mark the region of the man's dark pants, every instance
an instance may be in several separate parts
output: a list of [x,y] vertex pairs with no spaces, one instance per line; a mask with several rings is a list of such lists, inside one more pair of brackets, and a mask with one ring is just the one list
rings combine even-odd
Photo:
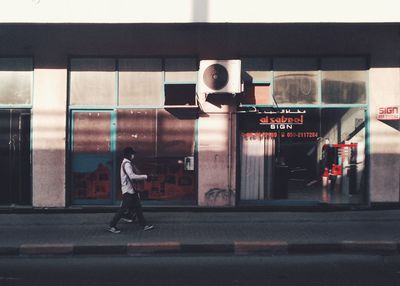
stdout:
[[124,193],[122,199],[122,203],[120,208],[114,216],[111,222],[110,223],[110,227],[115,227],[120,219],[124,216],[124,213],[129,210],[133,213],[136,213],[139,223],[143,228],[147,224],[143,215],[142,208],[140,200],[138,193],[132,194],[128,193]]

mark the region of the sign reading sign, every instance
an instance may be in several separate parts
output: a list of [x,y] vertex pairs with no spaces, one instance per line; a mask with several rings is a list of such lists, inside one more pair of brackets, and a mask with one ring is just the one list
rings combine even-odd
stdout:
[[257,132],[265,136],[276,138],[276,137],[297,139],[315,138],[319,138],[319,114],[318,110],[309,108],[299,109],[287,108],[289,109],[273,109],[267,110],[257,113],[252,113],[242,114],[238,117],[243,119],[239,119],[239,123],[241,131],[246,132]]
[[400,108],[397,106],[393,106],[391,107],[380,107],[378,110],[377,120],[400,120],[400,114],[399,110]]

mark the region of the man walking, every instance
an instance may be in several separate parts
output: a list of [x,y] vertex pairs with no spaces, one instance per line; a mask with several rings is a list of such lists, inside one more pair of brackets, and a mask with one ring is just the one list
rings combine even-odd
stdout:
[[136,213],[139,223],[142,227],[144,231],[151,230],[155,226],[147,224],[142,212],[142,208],[138,192],[137,181],[140,180],[146,180],[148,175],[142,175],[138,174],[137,168],[134,166],[133,162],[136,152],[130,147],[126,147],[123,151],[123,156],[124,158],[121,164],[120,170],[121,186],[121,190],[123,195],[122,200],[122,204],[110,223],[108,230],[113,233],[120,233],[120,230],[116,226],[119,221],[124,215],[128,210],[132,213]]

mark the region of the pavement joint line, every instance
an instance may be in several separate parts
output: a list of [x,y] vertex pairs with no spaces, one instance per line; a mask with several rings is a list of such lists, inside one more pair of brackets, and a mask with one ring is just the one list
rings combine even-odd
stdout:
[[56,244],[47,243],[45,244],[22,244],[19,248],[19,254],[22,255],[61,255],[72,254],[73,252],[73,248],[74,248],[73,244],[62,244],[54,243]]

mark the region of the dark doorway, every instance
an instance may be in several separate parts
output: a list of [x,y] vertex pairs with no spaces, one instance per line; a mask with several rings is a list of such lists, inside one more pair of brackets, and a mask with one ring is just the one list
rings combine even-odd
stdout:
[[12,204],[25,205],[31,204],[31,167],[30,144],[30,122],[31,112],[27,109],[7,109],[5,110],[0,110],[0,186],[0,205],[8,205]]

